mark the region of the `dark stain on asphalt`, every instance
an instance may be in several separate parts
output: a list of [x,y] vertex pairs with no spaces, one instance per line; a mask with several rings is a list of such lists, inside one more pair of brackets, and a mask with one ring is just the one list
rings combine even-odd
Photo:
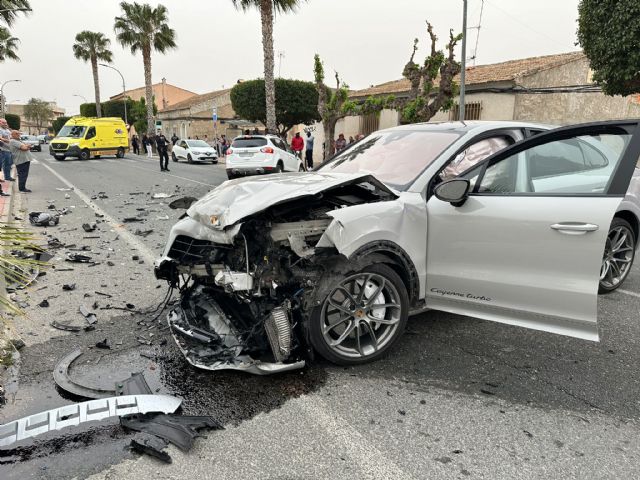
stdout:
[[[260,413],[268,412],[281,406],[290,399],[309,393],[321,387],[325,383],[326,373],[322,366],[308,367],[302,370],[267,376],[256,376],[240,372],[227,371],[213,372],[197,370],[188,364],[161,323],[151,329],[142,322],[149,321],[143,315],[131,314],[99,322],[96,331],[57,337],[35,347],[23,350],[19,389],[14,402],[0,409],[0,423],[71,403],[85,400],[63,391],[54,384],[51,372],[59,359],[75,347],[82,347],[85,352],[72,367],[70,374],[76,380],[93,387],[113,388],[115,383],[138,371],[142,371],[153,392],[178,396],[183,400],[181,412],[191,415],[212,415],[224,425],[236,425]],[[0,478],[8,480],[33,476],[33,471],[38,471],[38,477],[62,479],[77,477],[83,478],[133,455],[127,447],[132,436],[119,426],[118,419],[109,419],[102,422],[83,425],[49,433],[10,449],[0,449]],[[106,338],[112,346],[112,351],[88,347]],[[153,346],[140,345],[135,338],[142,335],[153,340]]]

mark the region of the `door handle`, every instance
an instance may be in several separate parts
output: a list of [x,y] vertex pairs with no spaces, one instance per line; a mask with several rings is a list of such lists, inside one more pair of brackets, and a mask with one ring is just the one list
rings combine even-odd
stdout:
[[552,229],[557,230],[563,233],[578,234],[584,234],[584,233],[597,231],[599,229],[598,225],[586,223],[576,222],[566,222],[564,223],[560,223],[554,224],[549,227]]

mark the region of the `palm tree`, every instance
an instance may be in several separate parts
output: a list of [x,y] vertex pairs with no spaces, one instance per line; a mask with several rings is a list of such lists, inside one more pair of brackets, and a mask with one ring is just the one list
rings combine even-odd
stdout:
[[16,37],[12,37],[8,29],[0,26],[0,62],[3,62],[8,59],[19,61],[20,60],[16,52],[17,48],[17,45],[19,41]]
[[285,13],[293,11],[298,7],[302,0],[231,0],[236,7],[245,11],[251,8],[256,8],[260,11],[262,26],[262,33],[266,103],[266,112],[267,130],[273,133],[277,132],[275,100],[274,63],[273,30],[274,10],[279,13]]
[[123,1],[120,5],[124,13],[122,17],[116,17],[114,27],[117,39],[123,47],[129,47],[132,55],[141,50],[143,59],[145,82],[145,92],[147,111],[147,132],[151,134],[154,132],[153,114],[153,102],[151,60],[152,50],[162,53],[176,47],[175,40],[176,36],[175,31],[167,25],[168,9],[161,4],[154,8],[147,4],[130,3]]
[[7,26],[11,26],[16,18],[19,12],[27,12],[31,10],[29,0],[0,0],[0,18]]
[[94,86],[96,109],[96,113],[97,117],[101,117],[100,89],[99,86],[98,61],[103,61],[109,63],[112,61],[112,53],[109,49],[110,44],[110,40],[101,33],[88,31],[85,30],[77,34],[75,38],[76,43],[73,46],[73,52],[75,57],[84,61],[90,61],[92,67]]

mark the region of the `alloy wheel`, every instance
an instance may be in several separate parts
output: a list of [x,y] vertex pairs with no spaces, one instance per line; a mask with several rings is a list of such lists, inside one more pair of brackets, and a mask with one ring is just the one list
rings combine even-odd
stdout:
[[400,324],[402,316],[401,298],[397,289],[391,282],[381,275],[373,273],[358,273],[343,280],[326,298],[323,305],[321,315],[322,322],[321,326],[323,338],[327,346],[336,354],[342,357],[360,359],[373,355],[394,340],[396,332]]
[[620,285],[626,277],[633,261],[634,249],[634,239],[633,232],[627,227],[623,225],[612,227],[607,237],[600,275],[600,284],[607,289],[613,289]]

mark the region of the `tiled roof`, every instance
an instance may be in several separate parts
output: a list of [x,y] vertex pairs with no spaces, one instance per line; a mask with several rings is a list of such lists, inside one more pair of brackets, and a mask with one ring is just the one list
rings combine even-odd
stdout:
[[[530,75],[539,71],[558,66],[580,59],[584,58],[584,53],[580,51],[574,52],[513,60],[500,63],[467,67],[466,72],[466,85],[475,85],[494,82],[511,81],[519,77]],[[406,79],[400,79],[353,92],[350,97],[366,97],[374,95],[386,95],[406,92],[410,91],[410,82]],[[455,81],[460,81],[458,76]]]
[[231,89],[225,89],[223,90],[215,91],[200,95],[196,95],[185,100],[181,102],[174,104],[160,112],[165,112],[178,110],[185,109],[190,107],[213,99],[224,94],[228,93]]

